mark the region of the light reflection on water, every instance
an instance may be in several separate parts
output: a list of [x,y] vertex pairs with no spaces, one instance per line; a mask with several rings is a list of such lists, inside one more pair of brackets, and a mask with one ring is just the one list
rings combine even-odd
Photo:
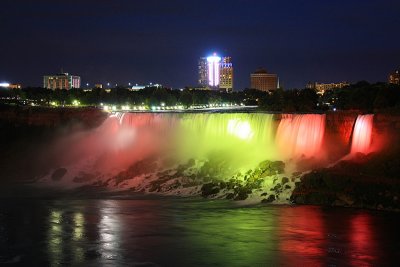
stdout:
[[242,207],[230,202],[180,199],[155,199],[151,200],[61,200],[48,201],[40,200],[19,200],[15,202],[8,200],[0,204],[0,265],[6,263],[13,264],[45,266],[110,266],[142,264],[144,266],[328,266],[392,266],[399,257],[399,232],[397,224],[400,215],[348,209],[326,208],[307,206],[298,207],[286,206],[252,206]]

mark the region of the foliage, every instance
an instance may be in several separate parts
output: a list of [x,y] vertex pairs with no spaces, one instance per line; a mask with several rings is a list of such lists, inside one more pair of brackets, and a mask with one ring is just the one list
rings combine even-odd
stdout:
[[313,112],[336,108],[338,110],[359,110],[365,112],[371,112],[378,109],[400,109],[400,85],[381,83],[372,84],[362,81],[344,88],[327,90],[324,95],[318,95],[314,89],[302,89],[286,90],[278,89],[270,92],[266,92],[253,89],[246,89],[242,91],[230,92],[210,90],[191,90],[187,88],[183,90],[173,90],[168,88],[148,87],[138,91],[131,91],[123,87],[116,87],[109,90],[95,88],[91,90],[74,89],[68,90],[51,90],[42,88],[30,87],[21,89],[1,90],[0,95],[2,102],[13,100],[17,103],[32,101],[41,105],[69,105],[78,100],[80,104],[90,106],[97,106],[101,103],[113,105],[121,105],[172,106],[181,105],[188,107],[192,105],[223,104],[251,105],[258,106],[261,110],[277,112]]

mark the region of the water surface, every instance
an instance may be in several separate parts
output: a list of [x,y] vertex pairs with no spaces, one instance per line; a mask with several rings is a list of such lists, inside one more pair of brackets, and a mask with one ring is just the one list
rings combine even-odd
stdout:
[[388,213],[339,208],[324,208],[312,206],[273,206],[269,205],[241,206],[236,203],[218,200],[214,201],[195,199],[163,199],[81,199],[77,200],[3,199],[0,205],[0,264],[8,266],[157,266],[396,266],[400,255],[399,214]]

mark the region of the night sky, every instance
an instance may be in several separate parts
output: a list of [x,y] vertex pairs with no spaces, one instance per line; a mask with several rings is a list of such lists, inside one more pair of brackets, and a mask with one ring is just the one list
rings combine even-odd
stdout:
[[210,0],[194,1],[172,0],[147,0],[143,1],[125,0],[2,0],[0,8],[0,31],[2,38],[0,42],[0,82],[21,83],[26,86],[42,86],[42,75],[57,73],[62,67],[65,72],[81,76],[83,83],[116,83],[120,84],[157,82],[175,88],[197,84],[197,59],[216,51],[222,56],[231,55],[234,66],[234,89],[239,90],[249,86],[249,74],[260,66],[265,67],[270,72],[278,74],[285,88],[303,88],[308,81],[330,82],[367,80],[371,82],[386,81],[388,73],[400,67],[400,0],[295,1],[237,0],[224,1]]

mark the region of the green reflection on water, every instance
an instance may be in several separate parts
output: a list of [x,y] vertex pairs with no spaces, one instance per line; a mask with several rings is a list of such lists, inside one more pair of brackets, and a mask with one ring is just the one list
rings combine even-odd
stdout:
[[[277,262],[278,237],[276,233],[278,228],[276,216],[271,213],[266,212],[258,207],[236,207],[232,206],[231,208],[220,208],[202,209],[187,211],[186,214],[182,214],[182,224],[184,228],[183,234],[185,235],[183,241],[186,255],[194,255],[190,260],[190,264],[198,265],[217,266],[261,266],[260,264],[269,263],[273,265]],[[199,254],[204,256],[196,258]]]

